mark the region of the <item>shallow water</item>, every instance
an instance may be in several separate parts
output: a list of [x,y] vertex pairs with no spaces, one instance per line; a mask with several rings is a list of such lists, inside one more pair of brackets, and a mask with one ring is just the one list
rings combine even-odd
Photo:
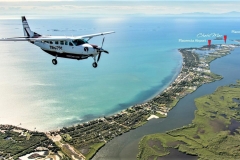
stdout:
[[[161,29],[153,31],[153,29],[158,27],[162,23],[152,18],[145,20],[146,23],[142,23],[143,18],[70,18],[53,18],[49,17],[46,19],[27,19],[32,30],[40,34],[51,35],[83,35],[114,30],[116,33],[105,36],[105,42],[103,48],[111,53],[102,55],[97,69],[92,68],[93,58],[81,61],[58,58],[58,63],[55,67],[51,62],[54,57],[47,54],[37,47],[27,42],[0,42],[1,52],[0,75],[0,123],[18,125],[33,130],[36,126],[36,130],[43,131],[60,128],[64,126],[69,126],[79,123],[115,113],[137,103],[141,103],[151,98],[163,90],[177,75],[181,67],[182,60],[180,54],[169,45],[164,48],[159,47],[164,41],[158,38],[162,35]],[[11,37],[23,35],[21,20],[19,16],[19,19],[13,20],[0,20],[0,33],[1,37]],[[90,39],[89,43],[101,45],[103,36]]]

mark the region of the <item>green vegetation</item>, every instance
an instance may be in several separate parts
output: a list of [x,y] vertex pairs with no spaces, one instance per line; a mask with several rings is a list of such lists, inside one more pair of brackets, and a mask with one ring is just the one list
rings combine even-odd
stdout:
[[173,100],[172,103],[169,104],[169,107],[172,108],[175,106],[176,106],[177,102],[178,104],[179,99],[180,98]]
[[59,148],[49,139],[47,137],[44,133],[38,132],[32,132],[21,128],[8,125],[7,126],[3,125],[0,125],[0,158],[1,156],[7,159],[10,157],[14,157],[12,158],[16,159],[21,156],[34,152],[37,147],[44,147],[53,152],[55,152],[59,151]]
[[222,79],[222,76],[212,73],[206,73],[202,74],[212,78],[213,79],[219,80]]
[[62,136],[63,140],[67,142],[71,140],[73,138],[68,134],[63,134]]
[[206,62],[209,63],[216,59],[217,58],[223,57],[225,55],[229,54],[231,50],[230,49],[226,49],[222,51],[220,51],[217,53],[210,53],[208,57],[206,58]]
[[187,126],[164,133],[144,136],[139,145],[139,151],[138,159],[152,159],[167,155],[170,153],[170,148],[175,148],[184,153],[198,156],[201,159],[240,159],[240,121],[240,81],[238,81],[237,84],[223,87],[219,87],[213,94],[209,95],[199,98],[195,99],[195,101],[197,108],[195,112],[195,117],[191,124]]
[[89,151],[85,156],[87,160],[91,159],[100,148],[106,144],[103,142],[100,143],[96,143],[92,145],[89,147],[91,149]]
[[168,116],[166,115],[165,115],[158,113],[153,114],[157,116],[160,118],[166,118]]

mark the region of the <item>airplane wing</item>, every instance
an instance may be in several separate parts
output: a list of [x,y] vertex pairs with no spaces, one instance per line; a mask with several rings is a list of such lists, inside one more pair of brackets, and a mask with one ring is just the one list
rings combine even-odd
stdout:
[[86,35],[80,36],[72,36],[74,37],[66,36],[43,36],[35,38],[23,37],[18,37],[8,38],[4,38],[0,39],[0,41],[56,41],[67,40],[71,39],[73,40],[75,39],[88,38],[90,39],[97,36],[100,36],[108,34],[115,33],[114,31],[108,31],[110,32],[105,32],[93,34]]
[[100,33],[92,34],[87,35],[79,36],[79,38],[92,38],[98,36],[100,36],[108,34],[115,33],[114,31],[110,31],[108,32],[104,32]]

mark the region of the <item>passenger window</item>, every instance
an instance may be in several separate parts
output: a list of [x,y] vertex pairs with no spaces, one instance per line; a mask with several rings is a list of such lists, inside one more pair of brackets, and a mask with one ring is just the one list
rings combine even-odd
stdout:
[[45,41],[45,43],[50,43],[47,41]]
[[68,45],[68,41],[65,41],[65,45]]
[[55,44],[58,44],[58,41],[55,41]]
[[69,41],[69,46],[73,46],[74,45],[70,42]]
[[60,45],[64,45],[64,41],[60,41]]

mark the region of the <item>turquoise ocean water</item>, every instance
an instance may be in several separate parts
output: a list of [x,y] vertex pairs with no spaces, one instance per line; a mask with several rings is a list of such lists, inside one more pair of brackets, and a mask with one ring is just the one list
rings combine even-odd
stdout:
[[[0,124],[20,125],[32,130],[36,127],[37,130],[45,131],[59,128],[64,126],[68,126],[96,118],[113,114],[134,104],[141,103],[153,97],[167,87],[180,71],[182,60],[181,56],[176,49],[187,47],[197,47],[207,44],[208,37],[198,37],[200,33],[213,36],[213,33],[222,35],[227,34],[228,38],[227,43],[233,43],[229,40],[240,38],[240,34],[232,33],[232,30],[238,30],[239,19],[198,18],[173,18],[145,17],[111,18],[79,18],[75,19],[67,18],[52,18],[44,19],[29,17],[28,21],[31,29],[38,33],[48,35],[63,35],[74,36],[114,30],[116,33],[105,36],[105,42],[103,48],[109,51],[109,55],[103,53],[98,68],[94,69],[92,66],[93,58],[81,61],[72,60],[59,58],[57,66],[52,65],[51,61],[53,57],[45,53],[36,46],[26,42],[0,42],[1,51],[0,74]],[[23,35],[21,20],[20,19],[0,20],[0,37],[11,37]],[[179,39],[194,39],[206,40],[206,42],[179,42]],[[89,41],[91,43],[100,45],[103,37],[97,37]],[[219,41],[213,41],[213,43],[223,43]]]

